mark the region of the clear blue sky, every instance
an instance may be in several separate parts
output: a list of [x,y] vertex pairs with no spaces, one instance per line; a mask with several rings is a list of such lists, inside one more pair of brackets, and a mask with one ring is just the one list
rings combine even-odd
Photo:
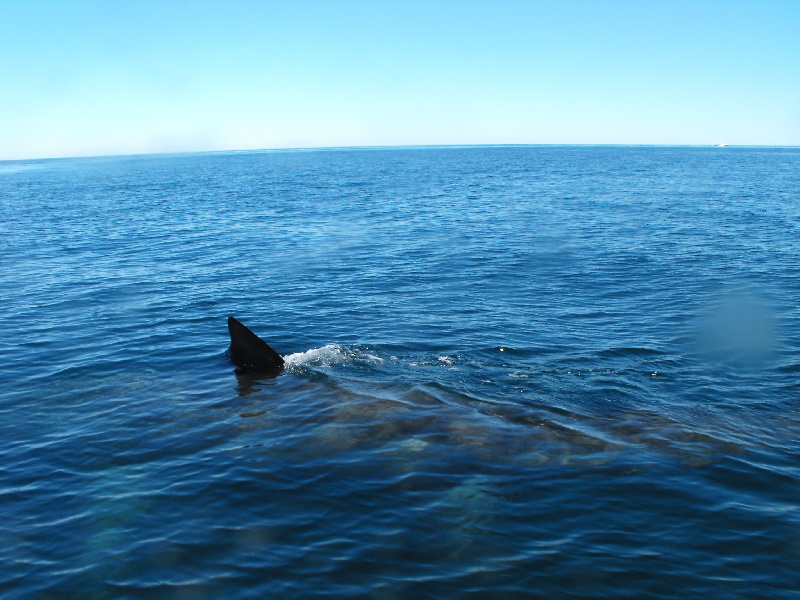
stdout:
[[608,0],[365,1],[327,0],[244,1],[0,0],[0,159],[209,150],[361,145],[543,143],[800,145],[800,0]]

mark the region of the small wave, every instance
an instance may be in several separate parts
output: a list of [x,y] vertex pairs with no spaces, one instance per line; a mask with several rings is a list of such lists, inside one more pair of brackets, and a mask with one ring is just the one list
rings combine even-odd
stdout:
[[299,368],[308,366],[325,367],[330,367],[347,362],[365,362],[377,364],[384,362],[382,358],[356,349],[342,347],[342,346],[330,344],[319,348],[315,348],[302,352],[294,353],[283,357],[288,368]]
[[604,358],[613,357],[647,356],[657,356],[662,354],[659,350],[648,347],[641,347],[631,346],[629,347],[614,347],[605,349],[599,352],[599,356]]
[[[445,355],[436,355],[420,360],[416,360],[407,364],[412,367],[429,367],[434,366],[439,367],[443,366],[450,367],[454,366],[459,357],[453,357]],[[396,360],[396,357],[391,357],[395,360]]]
[[304,352],[293,353],[283,357],[287,366],[332,366],[338,364],[347,360],[347,354],[339,345],[327,345],[320,348],[314,348]]

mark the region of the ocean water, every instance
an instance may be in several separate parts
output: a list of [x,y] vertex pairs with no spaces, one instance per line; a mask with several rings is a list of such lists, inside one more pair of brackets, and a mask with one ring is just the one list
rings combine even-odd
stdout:
[[[0,170],[0,598],[331,598],[799,597],[800,581],[800,148],[558,147],[374,148],[4,162]],[[234,314],[287,358],[286,372],[271,380],[238,374],[226,357],[228,315]]]

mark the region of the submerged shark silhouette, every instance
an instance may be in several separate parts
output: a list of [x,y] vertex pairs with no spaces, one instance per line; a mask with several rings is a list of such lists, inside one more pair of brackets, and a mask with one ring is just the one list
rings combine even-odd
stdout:
[[244,372],[276,376],[282,371],[285,362],[283,358],[264,341],[244,325],[232,316],[228,317],[228,327],[231,340],[229,355],[231,362]]

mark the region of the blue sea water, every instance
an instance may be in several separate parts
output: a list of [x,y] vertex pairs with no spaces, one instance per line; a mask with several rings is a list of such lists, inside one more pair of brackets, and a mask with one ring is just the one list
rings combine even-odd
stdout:
[[[0,598],[311,598],[798,597],[800,582],[800,149],[643,147],[465,147],[259,152],[0,162]],[[286,372],[274,379],[238,375],[226,356],[228,314],[234,314],[287,358]]]

